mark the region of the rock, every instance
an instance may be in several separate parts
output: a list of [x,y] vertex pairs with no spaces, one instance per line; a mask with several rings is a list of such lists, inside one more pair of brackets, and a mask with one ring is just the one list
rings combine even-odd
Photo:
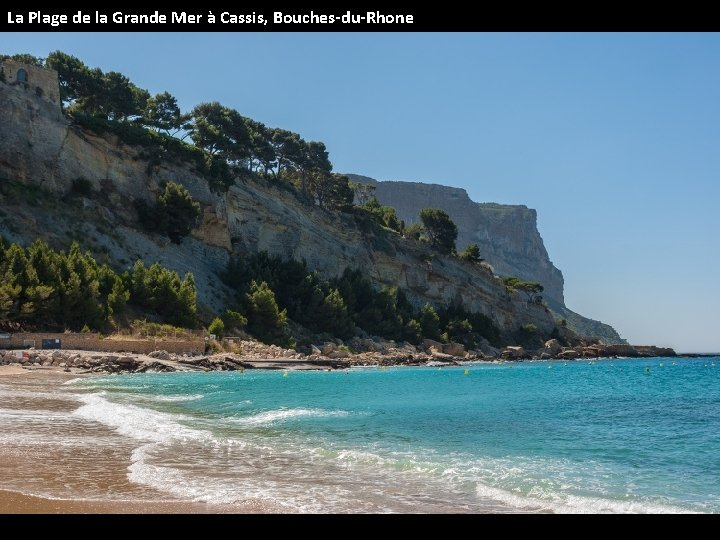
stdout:
[[460,357],[464,357],[466,353],[465,346],[461,344],[455,343],[451,343],[449,344],[444,344],[442,347],[442,352],[451,356]]
[[480,340],[478,347],[479,351],[486,357],[491,357],[495,358],[499,357],[501,352],[500,349],[494,347],[484,338]]
[[524,348],[520,346],[508,346],[500,353],[500,358],[507,360],[514,360],[529,359],[530,355],[526,352]]
[[433,347],[432,349],[433,351],[431,354],[432,358],[439,360],[443,360],[449,362],[454,360],[454,357],[448,354],[443,353],[438,351]]
[[443,350],[443,344],[439,342],[429,339],[424,339],[423,342],[423,347],[425,350],[429,350],[434,349],[440,352],[444,351]]
[[544,352],[552,356],[557,355],[562,349],[561,345],[557,339],[551,339],[546,341],[544,345]]
[[335,343],[329,342],[325,344],[320,348],[321,355],[322,354],[328,356],[332,353],[338,350],[338,346]]
[[561,352],[557,354],[557,357],[563,359],[576,359],[581,357],[581,353],[574,349],[570,348],[564,348]]
[[543,360],[547,360],[552,359],[553,356],[551,354],[544,352],[540,354],[540,359]]
[[67,363],[63,362],[59,364],[59,367],[65,368],[67,367]]
[[327,356],[332,359],[340,359],[347,358],[351,355],[348,351],[340,349],[337,350],[332,352],[328,355]]
[[167,351],[163,350],[158,350],[160,351],[155,351],[151,352],[148,356],[160,360],[164,360],[166,361],[171,359],[170,355]]

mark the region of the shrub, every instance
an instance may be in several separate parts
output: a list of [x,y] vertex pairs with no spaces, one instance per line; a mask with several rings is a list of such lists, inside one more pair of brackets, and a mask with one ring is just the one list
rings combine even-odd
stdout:
[[218,339],[222,339],[224,337],[225,329],[225,325],[223,321],[217,316],[211,323],[208,327],[208,333],[217,336]]

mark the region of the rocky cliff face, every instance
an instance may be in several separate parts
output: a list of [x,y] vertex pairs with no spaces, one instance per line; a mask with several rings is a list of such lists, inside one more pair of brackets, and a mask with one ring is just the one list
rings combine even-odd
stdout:
[[620,343],[624,342],[613,328],[601,322],[586,318],[571,311],[565,306],[563,273],[554,266],[550,259],[537,227],[537,212],[522,205],[504,205],[492,203],[479,203],[472,201],[465,190],[447,186],[414,182],[382,181],[359,175],[349,175],[354,182],[374,184],[376,197],[381,204],[394,207],[397,211],[399,218],[409,224],[418,222],[420,209],[428,207],[439,208],[447,212],[458,227],[457,249],[461,250],[471,243],[477,243],[480,247],[481,256],[493,266],[497,274],[505,276],[513,275],[527,280],[541,282],[545,289],[543,295],[557,316],[568,321],[569,326],[581,334],[595,336],[607,343]]
[[[544,333],[550,333],[556,324],[552,314],[543,307],[528,303],[517,295],[509,295],[499,279],[483,268],[452,258],[437,258],[429,263],[423,259],[424,248],[391,233],[365,233],[351,214],[332,214],[301,202],[293,192],[260,180],[234,185],[227,194],[216,195],[190,163],[165,160],[151,168],[142,148],[124,144],[112,135],[96,135],[73,124],[51,104],[19,88],[0,83],[0,181],[2,188],[0,232],[10,240],[28,243],[41,237],[55,247],[65,247],[73,238],[120,268],[139,257],[150,263],[157,261],[180,272],[194,272],[200,300],[210,311],[220,311],[229,293],[219,279],[231,254],[263,250],[288,258],[305,259],[309,267],[329,276],[338,276],[346,267],[360,268],[378,283],[403,287],[416,304],[462,302],[468,309],[489,315],[507,335],[532,322]],[[138,229],[133,201],[138,198],[153,202],[163,182],[171,180],[184,184],[203,207],[203,224],[178,247],[161,236],[147,234]],[[90,197],[68,197],[74,179],[89,179],[95,193]]]

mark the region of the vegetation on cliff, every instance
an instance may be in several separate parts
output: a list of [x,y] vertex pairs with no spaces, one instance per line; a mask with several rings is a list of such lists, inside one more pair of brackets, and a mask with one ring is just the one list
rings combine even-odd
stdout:
[[126,315],[129,311],[162,322],[184,327],[194,327],[197,323],[196,289],[192,273],[181,279],[178,274],[157,264],[147,267],[138,260],[131,269],[119,274],[106,264],[99,264],[89,252],[82,252],[77,243],[72,243],[68,251],[56,251],[40,240],[25,248],[13,243],[8,244],[0,238],[0,325],[36,327],[61,330],[68,329],[78,331],[84,328],[103,331],[118,325],[127,323]]
[[418,311],[409,301],[406,294],[401,288],[393,287],[374,288],[372,282],[359,271],[347,269],[339,278],[325,280],[316,272],[309,271],[304,262],[286,261],[262,252],[251,256],[232,258],[224,277],[225,283],[237,292],[237,310],[247,314],[248,328],[255,335],[269,341],[286,344],[289,336],[285,331],[288,318],[315,334],[323,334],[347,339],[355,334],[357,328],[368,334],[417,344],[425,338],[458,342],[473,348],[483,337],[495,345],[500,342],[500,331],[487,316],[466,311],[462,306],[450,306],[437,310],[428,304]]

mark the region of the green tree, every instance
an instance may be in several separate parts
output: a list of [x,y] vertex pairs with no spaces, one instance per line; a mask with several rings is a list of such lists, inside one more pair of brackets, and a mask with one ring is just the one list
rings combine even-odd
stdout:
[[412,223],[404,228],[404,236],[407,238],[411,238],[415,240],[419,240],[424,230],[420,223]]
[[455,250],[455,243],[458,232],[457,227],[446,212],[439,209],[425,208],[420,211],[420,218],[433,246],[442,253],[449,254]]
[[433,306],[428,303],[426,303],[421,310],[419,316],[419,324],[421,328],[422,334],[425,338],[436,340],[441,339],[440,324],[440,318]]
[[102,80],[103,91],[102,94],[101,111],[106,118],[114,120],[125,120],[131,117],[140,115],[142,111],[145,107],[149,96],[148,92],[135,86],[125,75],[117,72],[109,72],[103,75]]
[[168,182],[165,187],[164,193],[158,197],[156,208],[157,227],[159,231],[167,235],[173,243],[180,244],[183,238],[189,235],[192,230],[196,227],[201,213],[200,204],[194,200],[188,190],[183,186],[174,182]]
[[205,150],[212,156],[219,156],[229,162],[238,162],[251,156],[252,144],[246,121],[237,111],[226,107],[217,102],[198,104],[192,111],[194,122],[190,129],[190,136],[197,146]]
[[58,72],[58,76],[61,100],[67,106],[73,103],[82,97],[88,85],[90,75],[88,67],[80,60],[74,56],[65,53],[58,50],[50,53],[47,59],[47,66],[52,69]]
[[467,246],[463,251],[459,253],[459,258],[467,261],[476,263],[484,260],[480,257],[480,249],[477,243],[472,243]]
[[266,282],[257,283],[256,281],[252,281],[249,292],[246,297],[248,312],[248,328],[252,334],[267,340],[274,341],[282,338],[287,325],[287,311],[279,309],[274,292],[270,288]]
[[344,300],[338,289],[332,289],[328,293],[322,300],[321,304],[315,309],[314,318],[314,325],[317,330],[324,333],[329,333],[343,339],[349,339],[354,333],[354,325],[352,319],[349,314]]
[[225,334],[225,325],[222,319],[216,316],[208,327],[208,333],[216,335],[218,339],[222,339]]
[[178,105],[175,97],[166,91],[149,98],[142,113],[143,123],[159,132],[162,132],[170,136],[175,136],[181,131],[189,128],[190,114],[182,114]]
[[113,280],[112,288],[107,297],[107,310],[109,316],[120,316],[125,312],[130,296],[130,292],[125,285],[122,279],[116,275]]
[[385,206],[380,205],[376,197],[373,196],[369,201],[358,208],[372,215],[376,222],[383,226],[399,232],[401,227],[396,211],[393,207]]
[[510,293],[517,291],[524,293],[529,303],[536,303],[541,302],[542,297],[538,295],[544,291],[543,285],[538,282],[525,281],[515,276],[502,277],[502,279],[507,291]]
[[26,53],[20,53],[13,55],[0,55],[0,61],[9,59],[17,62],[35,66],[38,67],[44,67],[45,62],[42,58]]
[[227,309],[223,314],[222,319],[226,329],[230,332],[237,331],[243,329],[248,323],[247,318],[240,313],[236,311],[231,310]]

